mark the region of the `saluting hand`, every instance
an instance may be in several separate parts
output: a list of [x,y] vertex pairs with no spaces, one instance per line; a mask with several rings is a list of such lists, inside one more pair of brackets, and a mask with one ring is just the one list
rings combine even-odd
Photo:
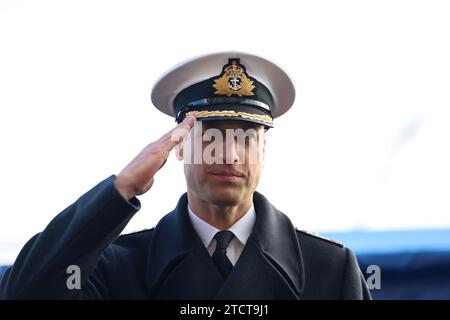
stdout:
[[196,120],[195,116],[191,115],[176,127],[162,136],[161,138],[154,142],[149,144],[118,174],[114,183],[117,189],[123,197],[129,200],[136,195],[140,195],[148,191],[152,186],[156,172],[165,164],[170,152],[178,143],[182,142],[193,126]]

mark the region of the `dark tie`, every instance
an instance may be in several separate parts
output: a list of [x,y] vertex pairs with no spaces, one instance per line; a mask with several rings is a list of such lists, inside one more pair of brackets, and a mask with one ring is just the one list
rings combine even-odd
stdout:
[[231,263],[226,254],[228,245],[235,235],[230,231],[221,231],[216,233],[214,237],[216,240],[216,248],[214,252],[212,257],[224,279],[226,279],[228,275],[231,271],[233,267],[232,263]]

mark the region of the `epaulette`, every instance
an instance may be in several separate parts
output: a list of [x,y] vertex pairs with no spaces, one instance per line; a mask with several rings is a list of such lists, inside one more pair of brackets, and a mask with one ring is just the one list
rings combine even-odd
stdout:
[[296,231],[300,232],[307,235],[320,239],[334,244],[339,246],[340,247],[345,247],[341,243],[337,241],[332,239],[326,238],[317,233],[304,230],[298,229],[296,226]]

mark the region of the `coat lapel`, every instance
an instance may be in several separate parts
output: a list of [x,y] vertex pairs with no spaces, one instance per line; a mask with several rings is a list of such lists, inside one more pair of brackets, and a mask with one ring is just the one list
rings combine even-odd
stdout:
[[223,280],[212,259],[193,228],[187,213],[187,197],[185,193],[180,199],[174,211],[163,217],[154,230],[148,254],[148,271],[146,279],[149,290],[150,299],[209,299],[215,295]]
[[193,228],[189,219],[187,211],[187,194],[181,197],[175,210],[164,217],[154,230],[148,256],[148,266],[147,281],[150,298],[171,299],[298,299],[304,287],[304,273],[301,252],[297,239],[295,230],[288,218],[272,206],[264,196],[255,191],[254,200],[256,215],[255,226],[239,259],[229,276],[224,282],[212,259]]
[[288,217],[273,207],[266,198],[256,191],[253,198],[256,214],[256,222],[251,235],[241,255],[232,272],[215,298],[220,299],[298,299],[304,287],[304,273],[302,257],[295,230]]

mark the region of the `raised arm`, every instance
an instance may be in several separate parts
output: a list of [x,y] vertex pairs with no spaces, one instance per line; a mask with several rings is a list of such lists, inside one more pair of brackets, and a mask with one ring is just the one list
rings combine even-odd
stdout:
[[[30,239],[20,252],[13,266],[6,271],[0,282],[0,299],[43,299],[104,298],[108,296],[108,285],[102,277],[102,266],[98,266],[99,259],[107,246],[120,234],[132,217],[140,208],[140,204],[136,196],[144,193],[151,188],[155,174],[164,164],[171,150],[184,138],[195,123],[195,117],[190,117],[156,141],[147,145],[117,176],[111,176],[100,183],[55,217],[43,231]],[[71,287],[67,281],[72,272],[76,272],[80,271],[80,289]]]

